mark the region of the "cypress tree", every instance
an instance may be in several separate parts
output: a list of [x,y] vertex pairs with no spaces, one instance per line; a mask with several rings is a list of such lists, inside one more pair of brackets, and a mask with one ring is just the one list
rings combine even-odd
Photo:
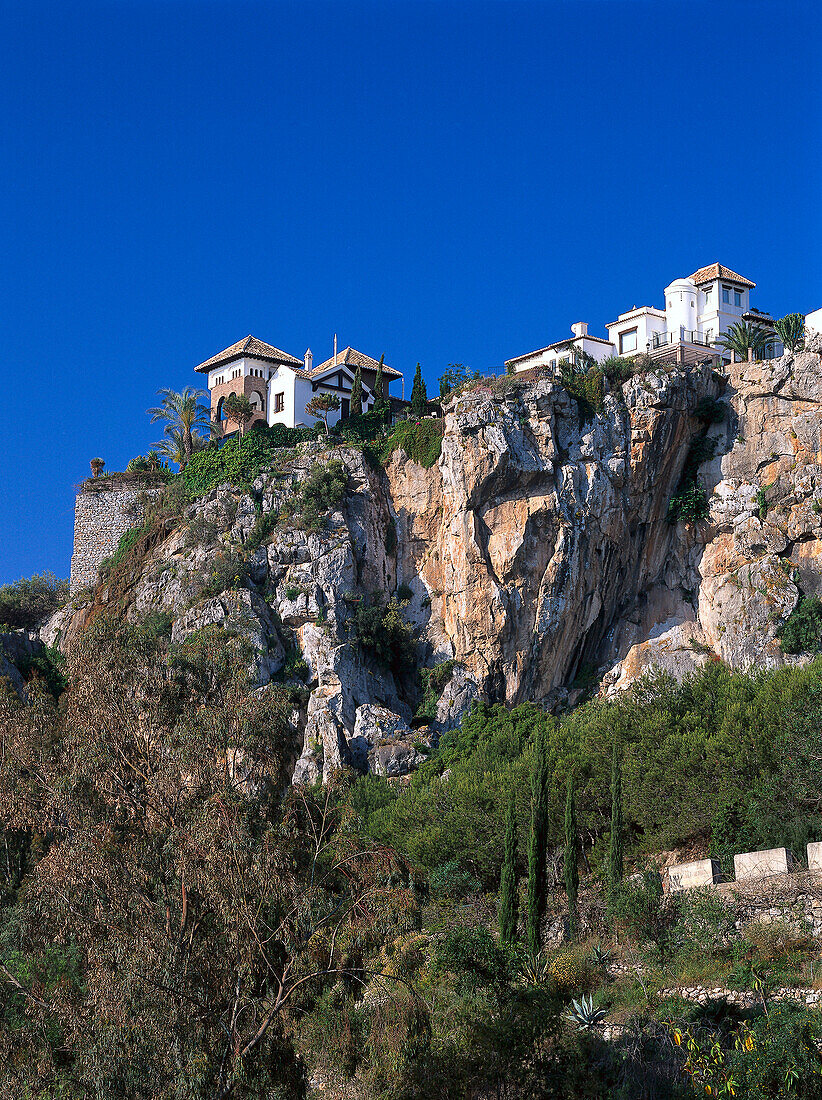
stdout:
[[576,819],[573,777],[568,775],[565,817],[565,833],[564,876],[569,909],[568,931],[571,939],[576,937],[578,926],[578,899],[579,877],[578,870],[579,846]]
[[544,731],[539,729],[536,737],[534,763],[532,775],[532,815],[528,854],[528,878],[526,922],[528,945],[533,954],[537,954],[541,945],[541,923],[545,912],[547,898],[546,863],[548,811],[548,771],[547,744]]
[[350,398],[350,415],[354,416],[362,414],[363,394],[361,371],[359,364],[356,368]]
[[611,904],[615,901],[621,889],[624,866],[623,838],[622,785],[621,750],[619,739],[615,736],[612,751],[611,790],[611,825],[609,859],[608,864],[609,891]]
[[390,406],[388,400],[384,394],[383,368],[384,364],[384,353],[380,357],[376,373],[374,385],[374,400],[373,411],[386,419],[390,411]]
[[423,416],[427,408],[427,397],[425,383],[421,373],[421,364],[417,362],[411,397],[411,411],[414,416]]
[[516,938],[518,910],[518,904],[516,874],[517,845],[516,801],[514,788],[512,789],[507,812],[503,863],[501,873],[498,915],[500,935],[502,942],[511,942]]

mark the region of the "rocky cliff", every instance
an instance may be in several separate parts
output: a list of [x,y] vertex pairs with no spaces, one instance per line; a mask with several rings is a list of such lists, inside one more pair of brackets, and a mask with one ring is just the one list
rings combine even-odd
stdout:
[[[679,675],[714,657],[741,669],[786,661],[775,633],[800,598],[822,588],[818,560],[822,537],[821,339],[809,350],[771,362],[734,364],[723,377],[704,367],[648,371],[606,391],[598,412],[554,382],[476,386],[446,406],[441,457],[427,470],[397,450],[384,470],[371,466],[360,449],[307,444],[286,452],[247,489],[219,486],[186,507],[177,522],[141,549],[127,584],[101,583],[92,602],[60,612],[45,628],[44,640],[67,646],[93,610],[116,605],[132,617],[167,612],[174,642],[214,622],[247,634],[256,651],[255,674],[261,687],[273,678],[305,682],[304,704],[295,708],[295,780],[310,780],[343,763],[391,775],[409,771],[443,730],[457,723],[475,697],[514,704],[527,699],[555,706],[574,702],[582,680],[601,680],[603,693],[621,690],[654,663]],[[450,662],[427,723],[413,719],[423,690],[413,661],[392,669],[351,633],[359,609],[399,594],[396,611],[415,632],[419,668]],[[317,532],[288,519],[290,501],[313,469],[334,459],[343,462],[349,479],[345,496]],[[669,522],[669,502],[693,472],[708,495],[708,514],[698,522]]]

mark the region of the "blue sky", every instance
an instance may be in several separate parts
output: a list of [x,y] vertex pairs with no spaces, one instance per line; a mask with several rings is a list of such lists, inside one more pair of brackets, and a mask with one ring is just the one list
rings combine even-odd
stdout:
[[300,357],[309,344],[317,361],[331,352],[332,335],[411,373],[420,360],[431,389],[449,361],[483,370],[565,335],[570,322],[585,318],[596,334],[625,307],[660,303],[668,281],[717,259],[758,283],[752,302],[777,314],[822,307],[822,4],[589,0],[550,2],[209,3],[161,2],[3,3],[0,85],[0,222],[6,454],[0,486],[0,583],[46,569],[68,575],[75,485],[98,454],[115,470],[158,438],[145,413],[159,387],[197,384],[192,366],[250,332]]

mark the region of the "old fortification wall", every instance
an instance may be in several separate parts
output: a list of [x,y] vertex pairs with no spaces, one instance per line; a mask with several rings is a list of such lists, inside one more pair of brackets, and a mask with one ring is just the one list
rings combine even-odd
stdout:
[[78,490],[75,506],[74,543],[70,576],[70,592],[73,594],[96,582],[99,564],[107,557],[114,553],[123,534],[143,521],[145,507],[145,494],[153,495],[160,491],[161,483],[150,477],[137,478],[126,475],[113,475],[99,479],[87,479]]

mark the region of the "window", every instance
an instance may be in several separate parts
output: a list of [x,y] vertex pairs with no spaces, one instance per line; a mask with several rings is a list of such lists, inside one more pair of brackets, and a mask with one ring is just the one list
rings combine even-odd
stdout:
[[722,300],[724,304],[730,304],[730,298],[731,288],[723,285],[722,290]]
[[284,393],[277,393],[274,397],[274,413],[280,413],[284,411],[284,397],[285,397]]
[[737,308],[742,306],[742,292],[734,289],[734,304]]
[[630,352],[636,351],[637,347],[637,329],[633,328],[619,334],[619,350],[621,355]]
[[704,292],[705,296],[706,304],[710,304],[711,300],[712,292],[712,286],[708,286]]

